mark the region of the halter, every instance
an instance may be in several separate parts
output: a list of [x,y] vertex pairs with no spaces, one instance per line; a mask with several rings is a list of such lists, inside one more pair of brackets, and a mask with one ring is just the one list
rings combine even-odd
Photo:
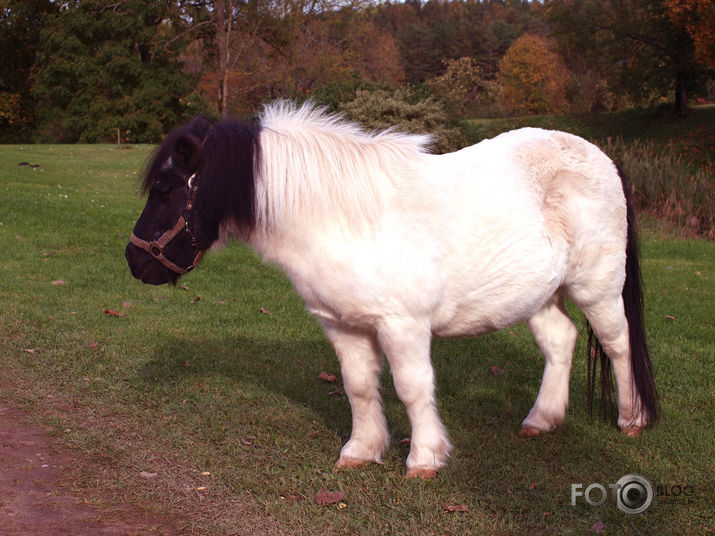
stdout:
[[[141,249],[147,252],[166,267],[177,274],[182,275],[193,269],[199,262],[206,248],[202,246],[196,237],[190,224],[189,219],[193,207],[198,186],[198,178],[196,172],[188,178],[187,184],[189,189],[187,203],[184,209],[180,214],[176,224],[170,229],[165,232],[156,241],[147,241],[138,237],[132,232],[130,242]],[[188,234],[192,245],[197,251],[191,264],[187,268],[182,268],[164,256],[164,248],[183,231]]]

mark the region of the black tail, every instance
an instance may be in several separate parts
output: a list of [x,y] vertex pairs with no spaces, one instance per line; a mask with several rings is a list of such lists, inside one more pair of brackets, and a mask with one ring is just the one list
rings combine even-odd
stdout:
[[[626,317],[628,322],[632,369],[636,392],[641,402],[641,408],[646,414],[648,424],[653,424],[658,420],[660,411],[651,362],[646,341],[643,320],[643,300],[635,215],[631,200],[631,193],[626,183],[623,172],[619,166],[618,171],[622,181],[627,208],[626,276],[622,293]],[[588,329],[588,350],[587,385],[589,408],[592,414],[595,382],[596,364],[600,360],[601,401],[600,406],[602,415],[606,415],[609,407],[613,407],[613,385],[611,377],[611,364],[589,324]]]

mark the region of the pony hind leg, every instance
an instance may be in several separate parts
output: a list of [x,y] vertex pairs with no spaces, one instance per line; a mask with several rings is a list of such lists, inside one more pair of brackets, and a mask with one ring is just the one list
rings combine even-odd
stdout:
[[529,319],[527,323],[545,359],[545,366],[541,386],[536,401],[522,424],[520,436],[527,437],[550,431],[561,424],[564,420],[568,404],[569,392],[569,381],[572,359],[578,333],[564,306],[563,298],[557,291],[538,313]]
[[[618,426],[625,433],[629,435],[638,435],[642,429],[648,424],[649,418],[648,412],[642,405],[633,374],[632,360],[628,321],[624,312],[623,297],[619,297],[582,308],[590,325],[612,366],[617,388]],[[611,380],[609,375],[604,381]],[[602,378],[602,391],[604,387]]]
[[339,358],[344,387],[351,406],[352,416],[352,429],[350,438],[341,450],[340,457],[335,467],[357,467],[369,461],[381,463],[383,453],[389,442],[389,435],[379,392],[379,377],[383,362],[374,333],[323,322],[323,327]]

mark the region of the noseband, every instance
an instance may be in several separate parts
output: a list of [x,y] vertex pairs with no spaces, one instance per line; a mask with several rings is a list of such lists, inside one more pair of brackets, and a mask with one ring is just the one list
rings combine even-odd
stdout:
[[[184,209],[180,214],[178,220],[174,226],[165,232],[156,241],[147,241],[137,237],[133,232],[130,238],[130,242],[136,246],[152,255],[156,260],[160,262],[166,267],[177,274],[182,275],[193,269],[199,262],[206,248],[200,244],[199,240],[197,239],[191,226],[189,220],[193,207],[198,186],[198,178],[196,172],[189,177],[187,182],[188,188],[188,194],[187,203]],[[192,246],[197,250],[191,265],[185,268],[179,266],[164,256],[164,248],[182,232],[186,232],[190,238]]]

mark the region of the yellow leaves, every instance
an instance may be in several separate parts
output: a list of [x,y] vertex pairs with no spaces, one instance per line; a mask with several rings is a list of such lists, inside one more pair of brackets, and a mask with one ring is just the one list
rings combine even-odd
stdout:
[[21,120],[20,100],[21,96],[17,93],[0,92],[0,121],[13,125]]
[[525,34],[515,41],[507,51],[501,62],[499,77],[502,86],[501,103],[508,111],[516,113],[545,113],[562,111],[566,105],[566,89],[569,79],[569,74],[559,55],[551,50],[549,41],[541,36]]

